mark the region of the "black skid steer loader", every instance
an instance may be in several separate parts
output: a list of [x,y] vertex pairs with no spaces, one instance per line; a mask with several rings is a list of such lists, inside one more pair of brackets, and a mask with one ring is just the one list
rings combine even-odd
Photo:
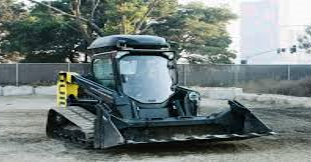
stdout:
[[165,39],[160,37],[143,35],[114,35],[96,39],[89,47],[93,52],[90,74],[86,76],[71,72],[60,72],[58,78],[57,106],[49,111],[46,130],[49,137],[79,143],[83,145],[101,149],[124,145],[147,143],[159,143],[193,141],[212,141],[239,140],[274,134],[271,130],[251,113],[248,109],[236,101],[229,101],[230,109],[219,113],[206,116],[198,115],[200,96],[198,92],[178,86],[175,52],[170,50],[169,46]]

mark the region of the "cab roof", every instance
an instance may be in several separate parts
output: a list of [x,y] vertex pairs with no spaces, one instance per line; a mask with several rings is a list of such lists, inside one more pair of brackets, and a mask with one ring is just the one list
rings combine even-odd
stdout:
[[107,48],[120,48],[120,44],[123,47],[135,48],[140,49],[154,49],[169,48],[169,45],[165,39],[161,37],[148,35],[110,35],[112,36],[100,37],[96,39],[96,40],[92,42],[88,49]]

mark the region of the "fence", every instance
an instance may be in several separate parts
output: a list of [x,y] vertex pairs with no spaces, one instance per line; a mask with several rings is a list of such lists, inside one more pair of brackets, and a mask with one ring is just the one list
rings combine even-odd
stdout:
[[22,64],[0,64],[0,85],[26,85],[24,84],[42,85],[40,84],[47,85],[54,84],[56,81],[58,72],[61,71],[68,71],[77,72],[81,74],[86,74],[89,70],[90,65],[88,64],[72,64],[62,63],[64,64],[58,63],[44,63],[32,64],[24,63]]
[[[276,80],[296,80],[305,78],[311,75],[311,65],[178,65],[179,75],[179,81],[181,85],[192,86],[233,86],[237,84],[254,80],[261,80],[265,79]],[[47,84],[55,84],[58,71],[70,71],[82,74],[87,74],[90,68],[90,64],[68,64],[40,63],[38,64],[0,64],[0,85],[20,85],[31,84],[36,85]]]

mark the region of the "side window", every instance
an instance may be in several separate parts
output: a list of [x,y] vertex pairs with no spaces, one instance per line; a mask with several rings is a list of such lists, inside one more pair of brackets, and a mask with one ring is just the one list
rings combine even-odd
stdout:
[[108,87],[112,89],[114,89],[115,85],[113,71],[112,64],[110,60],[111,59],[95,59],[93,63],[93,73],[96,80],[99,83],[106,87]]

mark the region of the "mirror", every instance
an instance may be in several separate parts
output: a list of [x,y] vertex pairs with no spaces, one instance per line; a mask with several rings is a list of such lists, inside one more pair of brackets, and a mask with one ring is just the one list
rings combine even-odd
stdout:
[[176,69],[176,67],[174,63],[172,62],[168,62],[167,68],[168,67],[170,69]]

